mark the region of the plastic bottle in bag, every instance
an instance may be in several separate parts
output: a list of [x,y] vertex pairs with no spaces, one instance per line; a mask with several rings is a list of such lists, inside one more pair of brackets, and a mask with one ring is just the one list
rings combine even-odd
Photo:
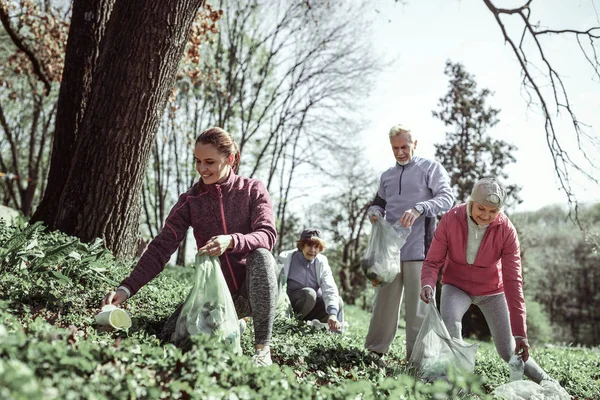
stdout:
[[524,372],[524,363],[522,359],[521,355],[513,354],[510,359],[508,363],[510,374],[510,382],[524,379],[523,378]]

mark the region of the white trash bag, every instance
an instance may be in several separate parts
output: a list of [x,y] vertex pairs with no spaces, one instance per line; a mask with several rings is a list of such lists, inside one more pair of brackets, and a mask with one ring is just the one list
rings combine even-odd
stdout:
[[470,373],[474,371],[476,352],[479,344],[469,344],[458,339],[451,338],[433,299],[428,304],[425,318],[416,339],[414,347],[408,364],[410,372],[417,377],[426,381],[433,381],[439,379],[447,379],[450,366],[457,370]]
[[400,251],[410,233],[410,228],[405,228],[398,222],[393,225],[377,214],[377,219],[373,224],[371,233],[365,253],[361,262],[361,266],[367,278],[375,287],[380,286],[384,286],[392,282],[400,272]]
[[540,384],[527,380],[516,380],[497,387],[491,394],[503,400],[570,400],[571,396],[556,381],[548,380],[543,380]]

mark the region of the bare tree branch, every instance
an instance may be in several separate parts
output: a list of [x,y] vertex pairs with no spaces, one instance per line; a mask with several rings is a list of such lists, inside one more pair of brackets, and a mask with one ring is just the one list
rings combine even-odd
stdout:
[[[571,121],[579,151],[592,169],[599,170],[589,156],[584,141],[593,142],[597,145],[597,141],[582,129],[587,126],[577,119],[569,98],[568,92],[562,78],[546,55],[545,50],[540,40],[545,35],[575,35],[581,50],[586,60],[592,67],[595,73],[599,77],[600,66],[595,48],[595,40],[600,38],[600,27],[593,27],[587,30],[565,29],[539,29],[539,25],[531,22],[531,5],[534,0],[528,0],[523,6],[511,9],[498,8],[489,0],[482,0],[493,14],[502,32],[504,39],[511,47],[521,67],[523,75],[523,85],[528,90],[532,90],[542,110],[545,121],[545,128],[547,144],[553,159],[555,172],[564,191],[576,221],[581,226],[577,212],[577,200],[571,186],[569,170],[574,169],[595,183],[600,184],[599,180],[571,158],[562,143],[567,139],[559,138],[556,126],[555,119],[562,110],[567,112]],[[501,17],[503,15],[517,15],[523,24],[523,29],[518,45],[514,38],[508,32]],[[535,49],[533,53],[542,60],[543,68],[541,77],[533,73],[536,67],[527,57],[529,49],[525,49],[526,39],[532,40]],[[591,54],[587,52],[580,40],[582,36],[590,39]],[[547,84],[542,80],[547,78],[552,94],[552,99],[547,98],[543,91]],[[556,115],[550,112],[550,106],[556,107]],[[529,105],[533,101],[530,96]]]
[[44,85],[44,95],[49,95],[51,88],[51,84],[45,73],[41,64],[37,57],[13,28],[10,23],[10,18],[4,1],[0,1],[0,19],[4,28],[14,44],[19,49],[24,53],[31,62],[34,72],[43,83]]

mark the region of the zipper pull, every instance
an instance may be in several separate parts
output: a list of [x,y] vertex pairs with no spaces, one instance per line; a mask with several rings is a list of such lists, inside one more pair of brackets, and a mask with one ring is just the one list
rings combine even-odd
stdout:
[[217,191],[220,198],[224,197],[222,195],[222,191],[220,186],[216,186]]

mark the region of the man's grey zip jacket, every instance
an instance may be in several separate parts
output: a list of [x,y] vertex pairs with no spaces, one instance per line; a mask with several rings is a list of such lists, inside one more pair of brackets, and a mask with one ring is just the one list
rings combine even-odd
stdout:
[[404,212],[413,208],[418,204],[423,206],[424,212],[413,224],[410,235],[401,250],[401,261],[419,261],[424,260],[435,229],[437,215],[447,211],[453,206],[454,198],[448,173],[439,162],[415,156],[409,163],[403,166],[397,163],[382,174],[378,191],[375,199],[369,210],[370,213],[377,211],[389,221],[392,225],[401,218]]

